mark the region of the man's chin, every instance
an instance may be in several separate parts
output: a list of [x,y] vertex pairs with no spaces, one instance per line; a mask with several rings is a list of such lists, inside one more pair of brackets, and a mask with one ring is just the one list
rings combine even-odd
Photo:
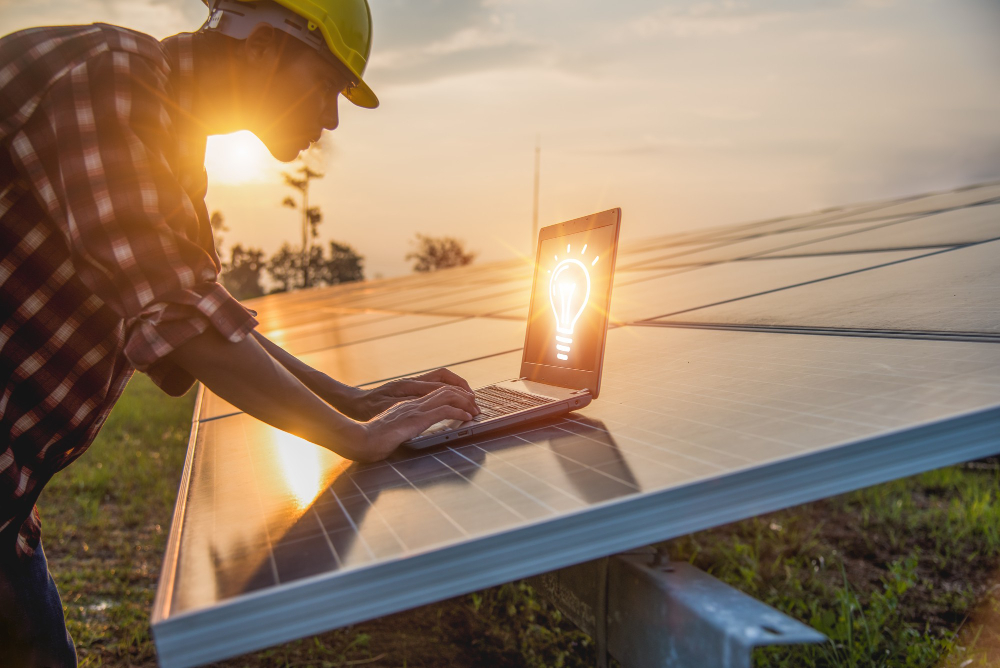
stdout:
[[291,142],[269,142],[265,144],[271,154],[276,160],[286,163],[291,162],[297,159],[302,151],[308,148],[308,144],[305,146],[295,144]]

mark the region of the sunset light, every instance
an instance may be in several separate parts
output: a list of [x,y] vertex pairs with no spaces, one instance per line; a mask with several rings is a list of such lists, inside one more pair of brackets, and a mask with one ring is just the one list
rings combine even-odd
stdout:
[[280,163],[272,157],[262,142],[249,131],[241,131],[230,134],[208,137],[205,162],[209,176],[212,181],[234,185],[273,182],[279,178]]

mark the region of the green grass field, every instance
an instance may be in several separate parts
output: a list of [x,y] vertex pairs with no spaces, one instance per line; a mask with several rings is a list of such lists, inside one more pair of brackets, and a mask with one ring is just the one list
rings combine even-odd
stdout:
[[[993,460],[935,471],[666,542],[671,558],[687,560],[736,587],[814,626],[833,640],[826,646],[758,651],[756,666],[943,666],[964,668],[1000,665],[1000,579],[1000,466]],[[135,377],[90,451],[47,485],[40,502],[44,542],[83,666],[155,666],[148,622],[186,447],[194,395],[170,400],[142,376]],[[523,583],[512,583],[228,661],[225,666],[533,666],[594,666],[594,645]]]

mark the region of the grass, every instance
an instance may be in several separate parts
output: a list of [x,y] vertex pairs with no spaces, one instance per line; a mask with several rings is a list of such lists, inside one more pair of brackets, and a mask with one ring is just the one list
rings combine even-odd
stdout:
[[[833,641],[825,646],[758,649],[755,666],[879,667],[884,666],[970,668],[1000,665],[1000,492],[1000,467],[995,460],[972,465],[947,468],[665,542],[672,559],[685,560],[826,633]],[[147,623],[187,443],[193,396],[168,400],[144,377],[135,377],[89,452],[50,482],[40,501],[47,557],[63,597],[68,626],[76,641],[82,666],[153,666],[156,661]],[[593,643],[520,581],[226,661],[224,666],[407,666],[584,667],[597,663]]]

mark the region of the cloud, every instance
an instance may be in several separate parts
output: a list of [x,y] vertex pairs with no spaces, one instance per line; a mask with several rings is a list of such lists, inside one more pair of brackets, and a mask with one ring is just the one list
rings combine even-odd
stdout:
[[543,48],[517,28],[517,14],[494,2],[487,3],[464,0],[436,0],[417,4],[399,0],[384,3],[374,17],[376,39],[368,76],[377,81],[379,86],[399,84],[417,84],[470,73],[517,67],[538,61]]
[[538,45],[518,40],[494,40],[459,49],[439,49],[432,45],[423,49],[386,54],[384,60],[373,58],[370,77],[381,85],[415,85],[476,72],[515,68],[534,64],[544,59],[544,50]]
[[670,154],[695,151],[703,151],[724,150],[732,147],[732,142],[723,138],[695,135],[685,137],[673,136],[664,138],[647,135],[639,140],[627,143],[600,145],[580,148],[577,152],[594,155],[621,156],[649,156]]
[[792,11],[778,10],[762,10],[757,6],[752,7],[745,2],[726,1],[722,2],[700,2],[684,8],[668,6],[626,23],[626,32],[631,35],[648,38],[666,34],[681,37],[725,35],[734,35],[756,31],[766,25],[782,21],[794,15]]
[[378,50],[386,49],[390,51],[419,48],[445,39],[467,28],[488,24],[490,11],[476,0],[372,0],[371,4],[374,27],[374,48]]

